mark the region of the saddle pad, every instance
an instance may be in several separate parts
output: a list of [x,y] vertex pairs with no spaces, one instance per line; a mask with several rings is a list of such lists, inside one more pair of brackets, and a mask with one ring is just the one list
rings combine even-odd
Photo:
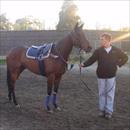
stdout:
[[26,57],[29,58],[34,59],[43,60],[43,59],[48,57],[51,51],[53,43],[49,44],[45,44],[42,46],[33,46],[33,45],[29,48],[28,49],[26,53]]

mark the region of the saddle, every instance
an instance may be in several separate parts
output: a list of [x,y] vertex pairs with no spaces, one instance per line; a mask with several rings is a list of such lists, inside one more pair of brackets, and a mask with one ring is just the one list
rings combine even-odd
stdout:
[[58,58],[58,56],[53,54],[52,53],[52,48],[56,45],[52,43],[48,44],[45,44],[41,46],[36,46],[32,45],[31,47],[27,49],[26,53],[26,57],[28,58],[37,60],[38,62],[40,74],[43,76],[46,76],[45,70],[44,59],[49,57],[50,56],[54,58]]
[[42,60],[49,57],[50,55],[55,58],[58,58],[58,56],[51,53],[52,49],[55,44],[51,43],[50,44],[46,44],[39,46],[35,46],[33,45],[27,49],[26,56],[28,58],[33,59]]

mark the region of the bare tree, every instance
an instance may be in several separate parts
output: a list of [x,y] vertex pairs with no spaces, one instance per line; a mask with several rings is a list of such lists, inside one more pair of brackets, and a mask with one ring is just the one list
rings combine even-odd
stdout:
[[12,23],[6,18],[6,14],[1,14],[0,17],[0,30],[11,30],[12,28]]
[[63,4],[60,12],[59,13],[59,21],[57,25],[56,24],[56,29],[59,30],[68,30],[73,28],[78,21],[80,21],[80,18],[77,14],[78,9],[76,5],[74,4],[73,0],[68,0],[70,1],[65,0]]

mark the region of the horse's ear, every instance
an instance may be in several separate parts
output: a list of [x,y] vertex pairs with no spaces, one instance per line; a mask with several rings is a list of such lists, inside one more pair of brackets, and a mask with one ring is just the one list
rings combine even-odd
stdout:
[[81,24],[79,28],[81,28],[85,25],[83,24],[85,23]]
[[78,22],[77,22],[74,28],[75,29],[77,29],[79,24]]

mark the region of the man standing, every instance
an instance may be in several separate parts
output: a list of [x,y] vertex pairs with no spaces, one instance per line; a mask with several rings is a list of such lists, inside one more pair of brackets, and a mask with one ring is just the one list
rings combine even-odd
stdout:
[[128,58],[128,57],[124,52],[117,48],[111,45],[111,35],[106,33],[103,33],[100,38],[101,45],[102,46],[97,49],[96,49],[92,55],[88,60],[81,64],[80,63],[80,67],[86,67],[91,65],[95,62],[97,61],[98,65],[96,73],[97,73],[98,86],[99,94],[99,116],[104,117],[108,119],[112,118],[114,100],[115,90],[116,83],[115,79],[117,70],[117,66],[121,67],[123,65],[127,62]]

